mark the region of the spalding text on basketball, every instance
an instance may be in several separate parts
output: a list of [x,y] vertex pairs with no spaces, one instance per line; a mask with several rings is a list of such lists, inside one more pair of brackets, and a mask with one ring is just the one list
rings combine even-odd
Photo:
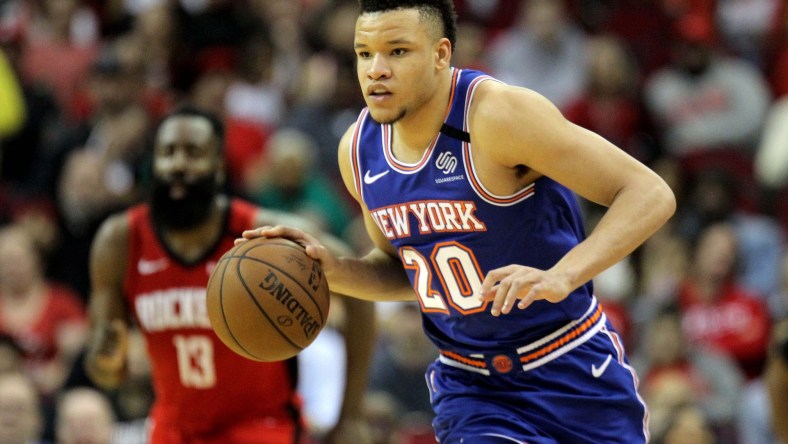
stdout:
[[318,262],[313,262],[308,281],[308,283],[312,289],[312,290],[317,291],[320,285],[322,278],[322,273],[319,266]]
[[270,294],[294,315],[295,319],[300,325],[306,337],[311,338],[319,328],[318,321],[306,312],[304,308],[297,299],[293,298],[290,291],[279,279],[276,273],[269,270],[268,274],[259,285],[260,288],[266,291]]

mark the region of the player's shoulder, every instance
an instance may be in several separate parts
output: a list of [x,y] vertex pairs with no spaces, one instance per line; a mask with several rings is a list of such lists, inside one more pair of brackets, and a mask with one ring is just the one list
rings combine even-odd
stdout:
[[115,213],[107,217],[102,223],[94,239],[94,245],[99,246],[111,246],[114,248],[119,248],[125,245],[131,230],[131,219],[132,209],[127,210]]
[[260,215],[263,210],[259,205],[250,201],[243,197],[222,194],[216,197],[217,203],[221,209],[226,215],[225,232],[235,236],[248,229],[253,226],[259,226]]
[[520,137],[526,134],[539,133],[546,128],[557,127],[563,123],[563,116],[555,105],[542,95],[535,91],[527,88],[513,86],[498,82],[483,82],[476,90],[469,112],[469,125],[472,135],[480,135],[484,138],[489,137],[496,137],[503,133],[507,134],[512,133]]
[[349,172],[350,166],[350,156],[352,144],[356,133],[356,129],[360,122],[356,121],[351,124],[340,139],[337,153],[340,170],[343,175]]
[[355,132],[358,122],[354,121],[346,130],[342,136],[339,143],[339,148],[340,152],[345,152],[349,151]]
[[221,195],[218,201],[224,212],[225,211],[230,211],[231,215],[240,215],[255,214],[260,208],[260,206],[242,197],[232,196],[233,197]]
[[536,110],[555,107],[548,99],[539,93],[529,88],[514,86],[500,82],[487,81],[480,84],[475,91],[471,109],[471,113],[485,117],[499,119],[511,112],[518,113],[524,110]]

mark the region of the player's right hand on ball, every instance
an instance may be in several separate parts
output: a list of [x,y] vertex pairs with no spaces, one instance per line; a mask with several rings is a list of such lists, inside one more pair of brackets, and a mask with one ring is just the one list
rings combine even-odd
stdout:
[[335,265],[336,261],[335,257],[324,244],[319,241],[313,236],[299,229],[282,225],[275,226],[266,226],[244,231],[241,238],[235,240],[235,246],[246,241],[260,237],[274,238],[279,237],[288,239],[297,243],[304,247],[307,255],[320,262],[324,272],[328,272]]

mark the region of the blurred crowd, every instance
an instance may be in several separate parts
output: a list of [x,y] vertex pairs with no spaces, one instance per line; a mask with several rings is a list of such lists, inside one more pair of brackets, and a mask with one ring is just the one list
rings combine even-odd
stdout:
[[[88,254],[96,229],[106,216],[139,201],[147,190],[151,134],[160,116],[185,101],[221,115],[226,125],[227,191],[262,205],[302,214],[364,253],[370,248],[355,207],[341,185],[335,151],[340,137],[364,105],[355,76],[353,45],[357,0],[0,0],[0,441],[4,443],[140,443],[151,392],[143,342],[131,348],[130,378],[116,394],[95,391],[80,367],[88,328],[85,309],[89,293]],[[672,187],[680,203],[676,216],[638,251],[594,280],[596,293],[622,337],[640,377],[640,391],[649,406],[652,439],[654,443],[763,444],[776,443],[763,375],[772,327],[788,313],[788,0],[456,0],[460,27],[452,65],[483,70],[506,82],[534,89],[554,102],[572,122],[598,133],[657,171]],[[377,444],[431,443],[429,399],[422,372],[437,354],[422,333],[417,305],[380,303],[379,348],[374,360],[365,411]],[[326,428],[333,415],[324,408],[338,399],[313,381],[306,390],[308,426]],[[601,212],[592,204],[583,202],[590,229]]]

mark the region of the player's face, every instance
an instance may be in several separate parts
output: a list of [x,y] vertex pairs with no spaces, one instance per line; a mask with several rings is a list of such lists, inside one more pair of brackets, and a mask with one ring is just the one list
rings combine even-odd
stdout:
[[186,228],[197,225],[208,217],[221,176],[221,160],[217,141],[209,121],[199,116],[174,116],[165,121],[159,129],[154,146],[153,169],[153,193],[151,203],[155,217],[168,227],[175,228]]
[[440,49],[439,38],[430,23],[421,19],[416,9],[400,9],[391,11],[362,14],[357,20],[355,32],[354,45],[357,58],[357,73],[361,89],[372,117],[379,123],[393,123],[405,117],[426,103],[433,95],[437,87],[437,75]]

